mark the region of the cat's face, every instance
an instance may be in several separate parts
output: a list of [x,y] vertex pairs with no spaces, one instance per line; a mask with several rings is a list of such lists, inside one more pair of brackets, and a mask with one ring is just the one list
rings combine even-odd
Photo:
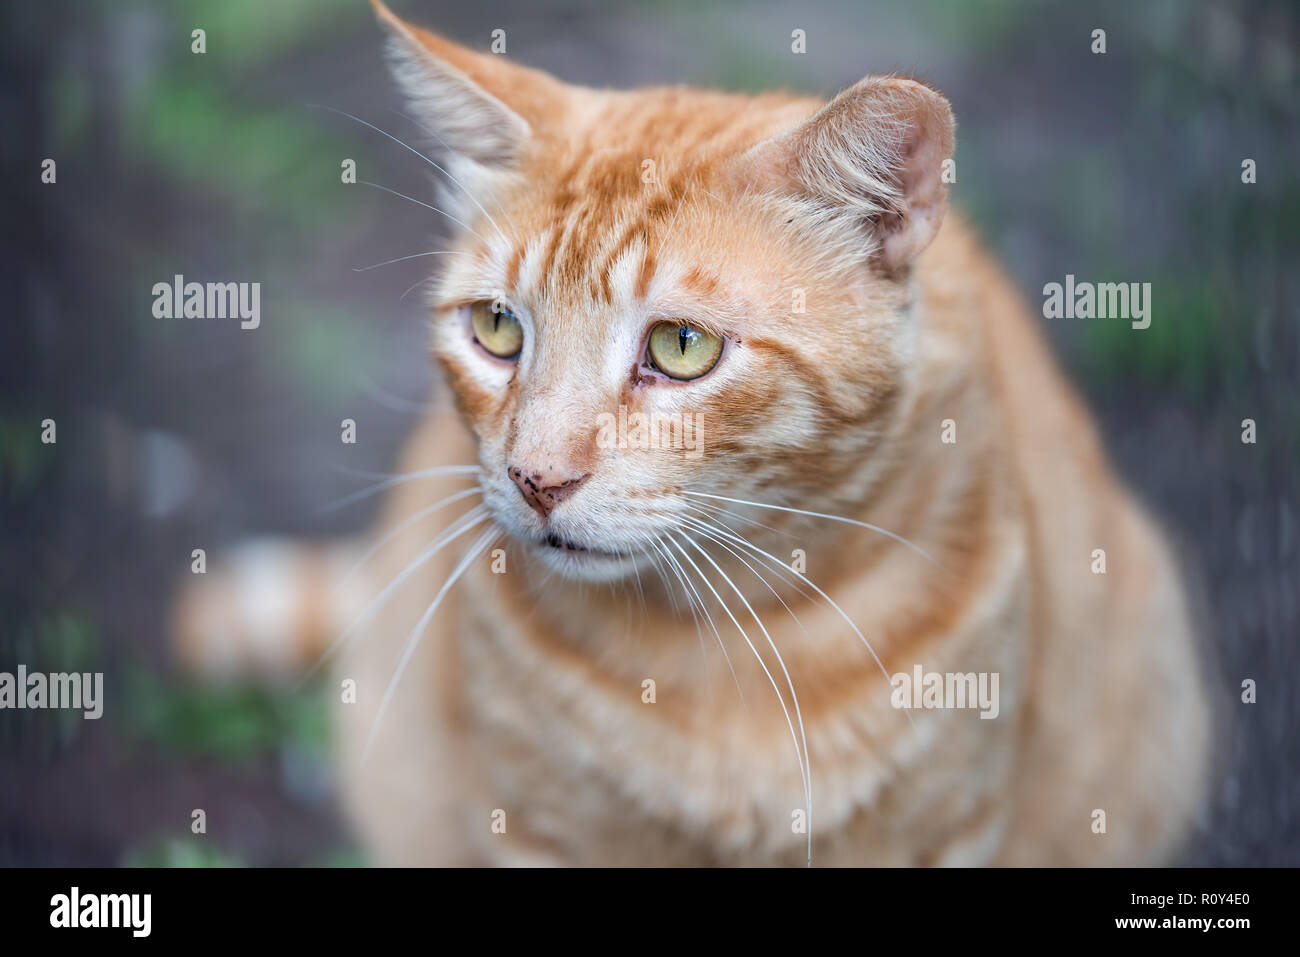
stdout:
[[434,303],[434,350],[465,419],[478,441],[485,502],[497,523],[549,566],[571,577],[603,581],[628,575],[711,506],[727,503],[693,493],[813,508],[848,483],[882,440],[903,384],[914,334],[907,277],[911,260],[936,231],[944,208],[939,166],[951,150],[951,117],[941,96],[911,81],[867,80],[828,105],[787,97],[742,97],[675,89],[613,94],[576,88],[391,21],[399,79],[450,148],[442,208],[460,221]]

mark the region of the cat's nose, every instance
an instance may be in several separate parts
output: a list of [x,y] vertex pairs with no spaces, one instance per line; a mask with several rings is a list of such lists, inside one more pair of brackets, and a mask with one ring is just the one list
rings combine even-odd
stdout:
[[540,471],[527,471],[518,467],[508,467],[508,474],[518,487],[527,503],[545,520],[556,505],[573,494],[590,477],[590,473],[575,477],[566,477],[552,470]]

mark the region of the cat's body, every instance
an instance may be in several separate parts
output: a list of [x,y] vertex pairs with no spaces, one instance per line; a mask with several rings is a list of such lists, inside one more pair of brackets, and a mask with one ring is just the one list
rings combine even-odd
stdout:
[[[483,524],[420,565],[344,652],[335,675],[356,680],[357,704],[340,706],[341,787],[364,844],[381,863],[802,864],[815,864],[1156,864],[1175,852],[1198,803],[1208,759],[1209,714],[1186,601],[1164,542],[1111,474],[1088,416],[1058,372],[1020,298],[959,220],[944,217],[938,164],[951,150],[951,121],[939,96],[906,80],[865,81],[828,106],[795,97],[744,98],[679,90],[610,93],[573,89],[406,28],[389,14],[408,94],[429,84],[453,150],[464,232],[435,302],[435,349],[450,388],[412,437],[398,472],[473,463],[500,540],[483,539],[427,624],[385,708],[382,703],[413,630]],[[472,501],[411,519],[467,480],[453,477],[406,481],[392,492],[378,532],[409,522],[366,566],[372,594],[399,575]],[[715,371],[682,383],[636,363],[639,317],[696,317],[727,340]],[[701,461],[674,450],[614,450],[595,442],[595,416],[624,406],[633,411],[694,409],[704,417]],[[887,674],[924,672],[997,674],[998,711],[897,709]],[[521,318],[522,351],[504,361],[485,354],[459,312],[475,300],[504,298]],[[643,542],[662,569],[558,549],[557,539],[619,551]],[[877,525],[898,537],[832,519],[691,496],[691,492],[814,511]],[[850,161],[870,167],[840,182]],[[842,219],[834,203],[862,207]]]
[[[879,500],[841,513],[889,527],[940,556],[945,569],[870,531],[776,513],[755,516],[766,524],[791,529],[809,556],[808,574],[856,621],[892,673],[913,670],[1000,673],[1000,715],[983,721],[976,711],[914,711],[915,728],[890,703],[890,686],[851,630],[822,602],[783,593],[803,627],[760,585],[729,568],[781,651],[800,701],[812,757],[814,864],[1030,863],[1081,864],[1161,861],[1175,845],[1196,802],[1205,763],[1206,711],[1185,606],[1164,544],[1110,476],[1087,417],[1055,371],[1023,306],[958,221],[950,219],[921,265],[920,380],[933,385],[903,399],[910,412],[899,432],[915,436],[916,454],[892,476]],[[456,560],[447,552],[352,650],[337,672],[369,689],[360,705],[343,711],[344,788],[368,846],[387,862],[702,864],[803,862],[807,846],[790,822],[803,794],[791,738],[772,688],[725,615],[713,611],[745,694],[743,705],[706,623],[707,670],[692,618],[643,610],[636,595],[553,579],[535,598],[517,549],[510,549],[504,576],[480,560],[445,601],[410,666],[364,768],[358,760],[403,641]],[[402,472],[473,460],[475,446],[448,403],[412,439]],[[445,516],[402,538],[375,570],[377,583],[398,573],[446,524]],[[398,489],[379,527],[390,527],[436,497],[416,482]],[[766,644],[741,604],[718,587],[756,643]],[[955,445],[937,441],[945,417],[961,423]],[[1094,547],[1107,550],[1107,574],[1092,574]],[[1107,834],[1093,833],[1094,809],[1106,810]],[[642,703],[645,677],[656,680],[656,703]],[[506,811],[506,834],[491,830],[496,809]]]

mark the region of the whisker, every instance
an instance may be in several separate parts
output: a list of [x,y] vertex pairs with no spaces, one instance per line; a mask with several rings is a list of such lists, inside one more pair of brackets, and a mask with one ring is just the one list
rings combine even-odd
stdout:
[[418,287],[427,283],[434,281],[435,276],[428,276],[418,280],[407,288],[398,298],[399,303],[403,301],[408,295]]
[[423,414],[430,410],[427,401],[420,402],[402,397],[391,392],[378,385],[370,375],[366,374],[358,375],[358,380],[367,397],[382,407],[391,411],[408,414]]
[[487,212],[478,202],[470,191],[465,187],[448,172],[430,158],[395,136],[364,120],[354,115],[330,106],[315,104],[307,104],[314,108],[325,109],[355,121],[384,136],[416,155],[444,175],[464,192],[470,198],[498,232],[504,241],[510,242],[498,225]]
[[[323,513],[331,512],[384,491],[397,485],[421,479],[445,477],[455,475],[477,475],[481,470],[479,466],[461,465],[435,467],[398,475],[384,475],[384,481],[349,494],[318,510]],[[344,467],[338,470],[348,472]]]
[[438,592],[406,640],[394,674],[387,687],[376,713],[362,756],[363,765],[375,741],[380,725],[406,666],[417,647],[424,632],[444,597],[462,576],[474,560],[479,557],[500,534],[499,528],[494,527],[487,530],[469,549]]
[[753,526],[790,538],[794,537],[790,531],[776,528],[758,521],[733,510],[729,510],[717,505],[707,502],[701,502],[696,504],[684,503],[685,507],[697,510],[708,510],[708,513],[724,515]]
[[370,622],[385,605],[395,590],[420,567],[432,558],[446,545],[489,518],[486,506],[479,505],[451,524],[440,536],[398,573],[380,593],[371,599],[345,631],[334,640],[303,678],[303,682],[311,678],[336,651],[344,644],[362,627]]
[[877,532],[913,550],[938,567],[944,567],[920,546],[897,534],[875,525],[841,516],[790,507],[757,502],[700,492],[684,490],[682,494],[731,502],[737,504],[769,509],[835,521],[860,527]]
[[783,598],[767,580],[744,556],[737,552],[710,531],[709,524],[686,518],[698,532],[717,544],[737,559],[758,579],[787,611],[807,638],[807,632],[798,617]]
[[[799,583],[791,580],[785,568],[775,570],[783,583],[791,587],[803,597],[812,601],[813,596],[803,589]],[[737,537],[743,537],[724,522],[718,519],[714,518],[708,513],[701,512],[710,518],[721,528],[727,530]],[[683,503],[687,509],[698,510],[697,506],[690,505],[689,503]],[[704,525],[711,525],[711,522],[705,522]],[[688,516],[682,516],[682,518],[688,518]],[[768,526],[761,526],[765,528]]]
[[656,570],[664,587],[664,590],[668,597],[672,612],[676,616],[680,611],[676,593],[669,582],[662,566],[656,561]]
[[660,539],[656,538],[663,555],[687,587],[694,603],[699,607],[716,639],[744,710],[749,716],[749,709],[732,662],[718,629],[702,597],[691,580],[688,572],[664,545]]
[[[802,720],[800,716],[800,733],[796,734],[794,723],[779,687],[763,659],[734,615],[708,579],[675,539],[673,544],[687,561],[695,568],[701,579],[719,602],[750,648],[776,693],[786,719],[794,744],[808,810],[808,859],[811,866],[812,809],[810,779],[810,769]],[[687,536],[686,541],[708,561],[737,594],[766,636],[766,629],[741,592],[707,552]],[[787,671],[786,676],[797,713],[799,705]],[[784,671],[786,666],[768,635],[768,640]]]
[[482,488],[475,487],[451,495],[417,512],[401,522],[380,537],[346,574],[336,584],[340,586],[345,583],[371,558],[389,541],[411,525],[446,506],[475,494],[482,494]]
[[370,265],[365,267],[353,267],[351,271],[358,272],[369,271],[383,266],[424,257],[440,255],[473,255],[469,252],[456,250],[442,250],[440,251],[431,251],[399,257]]
[[[708,655],[704,644],[700,616],[690,595],[686,591],[685,584],[680,575],[675,575],[680,582],[687,599],[687,604],[697,631],[697,639],[704,667],[706,687],[710,702],[714,701],[713,684],[708,664]],[[666,590],[671,594],[672,588],[657,556],[651,556]],[[654,545],[653,540],[649,544]]]
[[407,477],[422,477],[435,472],[440,474],[449,469],[472,469],[479,472],[482,467],[469,465],[437,466],[409,472],[388,472],[369,469],[361,469],[337,463],[330,466],[331,470],[348,476],[368,479],[383,480]]
[[[858,627],[836,602],[818,586],[804,575],[791,569],[792,573],[814,590],[844,620],[867,649],[888,683],[891,682],[891,676],[876,652]],[[757,546],[729,533],[720,533],[759,557],[765,558],[774,566],[787,567],[779,559]],[[903,714],[911,725],[915,728],[915,723],[908,709],[903,709]]]
[[[643,618],[648,614],[643,587],[638,564],[634,564],[633,568],[638,596]],[[649,557],[647,552],[646,554],[643,549],[643,553]]]
[[487,245],[487,240],[470,226],[451,214],[439,208],[377,183],[365,180],[358,180],[359,184],[378,189],[395,196],[404,199],[442,215],[452,222],[458,225],[479,239]]
[[[420,158],[430,165],[457,186],[465,195],[469,196],[469,202],[473,203],[494,227],[506,242],[511,242],[502,231],[493,217],[487,215],[487,211],[472,192],[461,182],[423,153],[420,153]],[[398,109],[394,109],[390,107],[388,112],[397,114],[418,130],[441,143],[443,149],[450,153],[456,152],[448,145],[446,140],[420,122],[409,116]],[[492,202],[497,204],[497,211],[504,216],[515,236],[515,242],[519,242],[519,230],[506,210],[494,194],[489,193]]]
[[[647,552],[655,563],[660,572],[660,576],[666,591],[670,593],[670,598],[674,597],[671,583],[663,573],[665,566],[661,560],[663,554],[657,551],[653,554]],[[687,598],[687,608],[698,624],[698,614],[695,603],[692,599],[680,577],[675,575],[678,581],[682,586],[682,594]],[[657,539],[651,539],[648,543],[652,548],[656,545]]]

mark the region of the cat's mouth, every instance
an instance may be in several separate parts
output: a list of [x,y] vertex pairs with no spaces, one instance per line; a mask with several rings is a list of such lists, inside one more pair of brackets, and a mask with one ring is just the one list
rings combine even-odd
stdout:
[[574,540],[554,531],[542,531],[538,537],[529,536],[527,540],[537,555],[553,570],[567,578],[592,581],[612,581],[621,578],[630,573],[636,562],[635,554],[612,543],[606,547]]
[[589,555],[612,558],[620,557],[617,553],[579,544],[562,537],[553,533],[548,533],[541,543],[546,547],[572,554]]

